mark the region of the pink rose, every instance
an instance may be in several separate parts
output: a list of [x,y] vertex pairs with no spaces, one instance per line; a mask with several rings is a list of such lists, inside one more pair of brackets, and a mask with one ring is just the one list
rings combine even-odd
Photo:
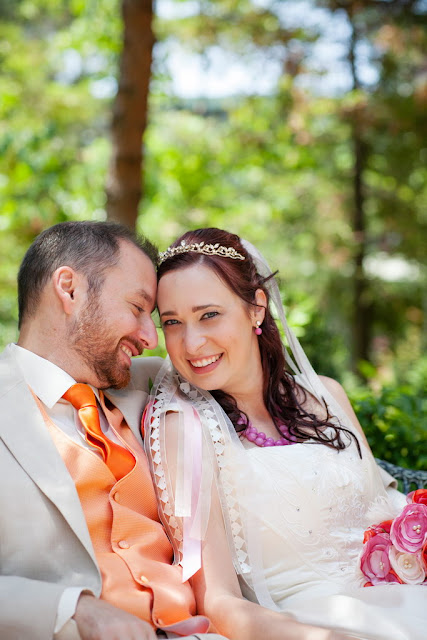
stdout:
[[405,553],[416,553],[422,548],[427,536],[427,506],[419,503],[411,503],[404,507],[401,514],[395,518],[391,526],[390,535],[391,541],[398,551]]
[[394,571],[405,584],[420,584],[424,582],[426,575],[423,566],[421,555],[421,553],[412,554],[399,552],[392,545],[389,552],[390,563]]
[[360,561],[360,567],[363,573],[368,579],[374,585],[384,582],[398,582],[398,579],[392,574],[390,574],[391,567],[389,557],[389,552],[391,545],[390,536],[385,533],[380,533],[368,539],[364,546]]

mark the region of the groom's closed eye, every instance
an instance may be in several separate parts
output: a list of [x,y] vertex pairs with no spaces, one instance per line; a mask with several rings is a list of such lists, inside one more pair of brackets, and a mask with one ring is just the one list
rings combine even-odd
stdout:
[[144,311],[145,310],[141,307],[133,303],[133,307],[137,310],[138,313],[143,313]]

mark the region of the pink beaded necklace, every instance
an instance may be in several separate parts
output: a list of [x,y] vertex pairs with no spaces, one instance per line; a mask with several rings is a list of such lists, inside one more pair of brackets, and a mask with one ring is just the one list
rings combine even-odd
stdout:
[[[285,425],[278,425],[278,428],[283,435],[288,437],[282,437],[276,440],[271,437],[267,437],[264,432],[260,432],[248,421],[246,428],[238,434],[240,438],[247,437],[245,438],[259,447],[282,446],[294,443],[288,439],[289,435],[289,431]],[[239,424],[246,424],[246,420],[242,417],[236,422]]]

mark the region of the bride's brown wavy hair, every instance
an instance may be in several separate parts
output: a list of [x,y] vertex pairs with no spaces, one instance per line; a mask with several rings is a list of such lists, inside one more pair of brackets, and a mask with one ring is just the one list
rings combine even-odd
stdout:
[[[338,449],[344,449],[354,437],[360,454],[359,443],[351,431],[333,422],[325,402],[326,418],[322,419],[313,413],[307,412],[303,407],[307,397],[305,390],[297,386],[293,376],[288,372],[278,328],[268,306],[269,294],[266,283],[274,274],[264,278],[257,272],[253,259],[243,246],[237,235],[215,228],[204,228],[184,233],[170,247],[178,247],[183,240],[187,244],[197,243],[214,244],[232,248],[245,257],[245,261],[216,255],[208,255],[192,252],[177,254],[166,259],[158,268],[158,281],[168,272],[199,264],[212,269],[225,285],[249,307],[255,305],[255,294],[257,289],[263,290],[268,300],[259,343],[263,374],[263,396],[266,407],[275,422],[286,423],[292,442],[300,442],[310,440]],[[229,417],[237,431],[244,429],[246,425],[239,425],[238,421],[242,414],[235,399],[230,395],[219,389],[210,391]],[[302,395],[302,403],[298,398]]]

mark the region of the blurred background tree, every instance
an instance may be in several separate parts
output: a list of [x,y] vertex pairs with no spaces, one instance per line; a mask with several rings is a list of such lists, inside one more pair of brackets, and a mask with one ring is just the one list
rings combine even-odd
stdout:
[[[183,230],[200,226],[223,226],[253,241],[281,273],[283,299],[291,322],[318,371],[339,378],[351,392],[373,443],[384,439],[384,429],[402,425],[396,447],[388,449],[395,462],[420,460],[419,450],[402,432],[424,441],[427,369],[424,353],[426,330],[427,115],[426,0],[175,0],[17,0],[0,0],[0,287],[0,343],[16,339],[16,272],[26,247],[43,228],[66,219],[116,219],[142,230],[163,249]],[[377,396],[371,407],[363,380]]]
[[153,14],[152,0],[122,0],[121,4],[123,24],[122,49],[120,59],[119,78],[116,96],[113,103],[111,128],[112,150],[106,186],[106,211],[109,219],[119,221],[131,228],[135,228],[138,214],[138,208],[142,193],[143,151],[142,139],[147,125],[148,112],[148,101],[154,40],[152,28]]

